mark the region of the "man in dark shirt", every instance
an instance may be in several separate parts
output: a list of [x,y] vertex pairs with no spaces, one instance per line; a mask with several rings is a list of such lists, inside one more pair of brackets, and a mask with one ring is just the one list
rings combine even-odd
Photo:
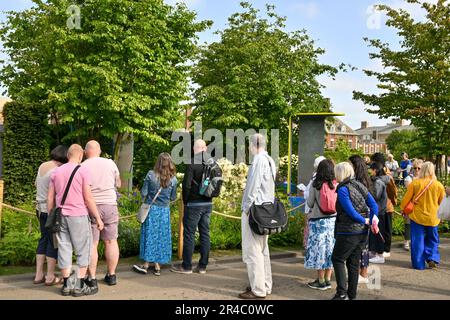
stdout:
[[206,273],[206,268],[208,263],[210,247],[210,237],[209,233],[210,225],[210,217],[212,210],[212,198],[203,196],[198,193],[202,182],[202,175],[205,162],[211,157],[206,153],[207,147],[204,140],[199,139],[194,142],[194,156],[191,160],[191,163],[187,166],[182,185],[182,193],[184,205],[184,212],[183,223],[184,227],[183,246],[183,264],[172,267],[171,271],[177,273],[188,274],[192,274],[192,257],[195,245],[195,233],[198,226],[200,238],[200,258],[198,266],[195,271],[201,274]]

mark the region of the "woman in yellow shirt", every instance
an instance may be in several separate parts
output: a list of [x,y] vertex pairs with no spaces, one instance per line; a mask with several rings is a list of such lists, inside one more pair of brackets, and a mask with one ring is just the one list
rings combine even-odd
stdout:
[[421,191],[423,191],[432,179],[434,181],[414,206],[414,211],[408,216],[411,220],[411,258],[413,269],[424,270],[426,261],[430,268],[435,268],[440,261],[440,255],[438,249],[439,242],[438,227],[440,221],[437,215],[438,209],[445,196],[445,191],[444,187],[437,179],[435,173],[435,166],[430,162],[425,162],[421,167],[418,179],[414,180],[409,186],[401,204],[401,209],[404,210],[408,203],[414,200]]

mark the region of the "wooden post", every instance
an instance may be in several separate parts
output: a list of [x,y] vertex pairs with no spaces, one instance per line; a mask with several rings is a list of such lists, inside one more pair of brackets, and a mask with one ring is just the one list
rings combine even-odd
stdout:
[[0,180],[0,239],[1,237],[1,226],[2,216],[3,200],[4,185],[4,181],[2,180]]
[[179,208],[179,230],[178,249],[178,259],[182,259],[183,253],[183,241],[184,229],[183,225],[184,209],[184,205],[182,197],[180,197]]

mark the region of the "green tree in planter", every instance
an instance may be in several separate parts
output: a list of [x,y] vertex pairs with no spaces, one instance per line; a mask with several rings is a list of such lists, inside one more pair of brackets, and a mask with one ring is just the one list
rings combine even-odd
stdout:
[[[8,94],[12,99],[36,102],[49,109],[55,123],[71,123],[72,130],[66,138],[76,137],[81,144],[90,138],[98,139],[102,136],[116,139],[115,159],[117,159],[122,138],[130,133],[157,142],[168,143],[161,135],[161,131],[170,128],[181,115],[180,101],[184,99],[187,91],[189,66],[187,62],[193,55],[196,49],[197,33],[205,29],[210,22],[196,22],[196,13],[188,10],[184,4],[166,5],[163,0],[77,0],[33,0],[36,6],[22,12],[9,12],[8,19],[0,29],[0,37],[11,62],[1,69],[0,80],[8,89]],[[72,4],[78,4],[80,10],[81,28],[68,28],[67,21],[71,16],[66,11]]]
[[241,128],[245,130],[249,128],[277,128],[282,130],[281,134],[287,134],[287,117],[299,112],[329,111],[330,105],[320,92],[321,86],[315,78],[322,74],[336,75],[337,69],[331,66],[320,64],[317,59],[325,50],[316,47],[304,30],[289,32],[285,31],[285,18],[279,17],[274,11],[274,6],[267,5],[266,19],[259,16],[259,10],[255,9],[247,2],[240,2],[244,12],[232,14],[228,19],[229,25],[225,30],[217,32],[221,40],[201,48],[193,74],[193,81],[199,86],[195,93],[196,107],[193,112],[193,118],[201,118],[204,129],[213,128],[223,130],[230,128]]
[[3,135],[4,149],[3,158],[4,160],[5,202],[12,204],[17,204],[25,202],[30,202],[34,198],[35,188],[34,183],[38,168],[41,163],[48,160],[49,156],[48,129],[48,120],[47,113],[42,111],[42,106],[28,103],[10,102],[4,106],[4,127],[5,131]]

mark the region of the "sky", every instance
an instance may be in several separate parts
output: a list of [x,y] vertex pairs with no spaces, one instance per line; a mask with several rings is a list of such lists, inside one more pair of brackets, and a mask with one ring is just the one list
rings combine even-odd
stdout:
[[[351,91],[356,90],[371,93],[377,93],[376,80],[368,77],[363,73],[361,69],[382,70],[382,62],[369,59],[369,53],[375,51],[363,41],[364,37],[380,39],[398,48],[399,39],[396,34],[396,30],[385,25],[386,18],[383,14],[373,10],[373,4],[387,4],[393,7],[404,9],[411,13],[413,17],[420,20],[424,19],[424,12],[419,6],[409,4],[404,0],[256,0],[246,0],[263,12],[267,3],[274,4],[278,14],[287,18],[286,25],[288,31],[305,29],[318,47],[325,49],[325,54],[319,58],[321,63],[337,66],[343,62],[355,66],[357,70],[339,74],[334,80],[328,77],[322,76],[317,79],[326,87],[322,91],[324,96],[330,98],[334,112],[347,114],[341,119],[354,129],[358,129],[362,121],[368,121],[370,125],[385,125],[390,119],[380,119],[376,116],[365,111],[366,107],[362,102],[353,100]],[[192,10],[196,11],[198,20],[213,20],[213,27],[199,34],[200,43],[209,43],[220,39],[213,32],[227,27],[227,17],[238,11],[242,11],[239,5],[240,0],[165,0],[166,3],[184,2]],[[12,10],[17,11],[27,9],[33,5],[32,0],[0,0],[0,22],[5,19],[4,11]],[[0,60],[5,59],[5,55],[0,52]],[[426,0],[431,3],[435,0]],[[0,42],[0,50],[3,48]]]

